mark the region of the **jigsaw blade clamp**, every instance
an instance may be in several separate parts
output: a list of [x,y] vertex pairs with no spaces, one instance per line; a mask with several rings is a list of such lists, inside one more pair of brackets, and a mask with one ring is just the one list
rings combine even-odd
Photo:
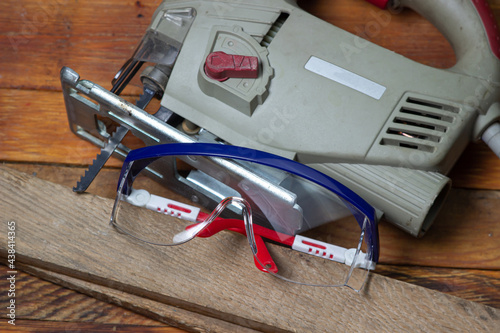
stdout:
[[[303,11],[292,1],[279,0],[189,1],[166,0],[159,6],[147,31],[134,54],[114,79],[111,92],[89,81],[81,80],[76,72],[66,67],[61,70],[61,77],[70,127],[75,134],[101,147],[101,153],[77,187],[76,191],[84,191],[111,154],[124,158],[129,149],[120,142],[129,130],[147,145],[174,142],[212,142],[250,147],[291,158],[326,173],[351,188],[384,214],[386,219],[414,236],[422,236],[432,223],[450,188],[450,179],[446,176],[469,142],[483,139],[500,157],[500,45],[496,27],[485,1],[431,0],[370,1],[382,7],[399,5],[413,9],[433,23],[450,42],[456,54],[457,64],[446,70],[433,68],[415,62],[329,24]],[[183,179],[173,165],[148,170],[157,181],[209,207],[224,189],[215,179],[199,174]],[[141,75],[145,93],[134,106],[117,96],[144,64],[150,65]],[[153,97],[161,97],[161,106],[155,114],[145,113],[144,108]],[[108,117],[120,126],[115,133],[109,132],[103,122]],[[355,52],[357,43],[364,43],[363,52]],[[237,171],[246,166],[235,164],[227,167]],[[270,180],[280,183],[278,175]]]

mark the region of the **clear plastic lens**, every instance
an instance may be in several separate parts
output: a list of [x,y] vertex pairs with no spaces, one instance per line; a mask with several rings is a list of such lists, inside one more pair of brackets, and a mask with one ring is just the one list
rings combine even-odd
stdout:
[[[160,245],[178,245],[197,237],[209,237],[223,230],[229,230],[247,236],[255,256],[257,267],[286,280],[309,285],[336,286],[347,285],[356,290],[360,290],[366,278],[366,272],[375,266],[371,261],[371,247],[366,245],[363,238],[370,221],[354,207],[329,190],[302,177],[270,167],[255,163],[199,156],[170,156],[156,161],[138,175],[133,184],[128,184],[124,176],[120,185],[113,213],[112,222],[119,230],[145,242]],[[172,179],[167,184],[190,198],[194,199],[209,209],[207,213],[191,202],[163,193],[162,187],[150,181],[142,182],[146,173],[154,174],[154,168],[161,168],[161,174],[171,174],[163,168],[171,168]],[[209,216],[208,212],[216,207],[218,211]]]

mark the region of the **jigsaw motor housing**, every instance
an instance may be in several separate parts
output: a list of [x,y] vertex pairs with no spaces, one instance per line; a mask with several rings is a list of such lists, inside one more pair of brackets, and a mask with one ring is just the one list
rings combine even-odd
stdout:
[[[157,135],[157,142],[149,136],[155,128],[170,125],[156,123],[153,118],[141,124],[138,118],[123,124],[147,144],[187,140],[238,145],[266,151],[296,160],[324,172],[351,188],[385,215],[386,219],[414,236],[422,236],[432,223],[450,188],[450,179],[446,176],[469,142],[479,140],[486,131],[491,138],[500,118],[500,73],[499,46],[492,38],[491,25],[477,1],[425,0],[420,1],[400,0],[398,5],[413,9],[430,21],[446,36],[456,53],[457,63],[450,69],[438,69],[418,63],[323,21],[299,8],[295,2],[286,0],[189,1],[167,0],[159,6],[133,58],[169,68],[169,78],[164,88],[161,105],[197,126],[201,130],[172,136]],[[220,81],[206,74],[206,62],[215,52],[258,59],[258,74],[253,77],[230,77]],[[374,10],[374,20],[383,25],[390,21],[391,12]],[[77,134],[95,132],[95,128],[80,125],[72,127]]]

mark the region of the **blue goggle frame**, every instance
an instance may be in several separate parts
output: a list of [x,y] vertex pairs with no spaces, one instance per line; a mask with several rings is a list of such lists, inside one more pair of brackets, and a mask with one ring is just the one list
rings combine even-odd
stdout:
[[[122,179],[126,173],[127,178],[121,190],[123,194],[128,194],[131,189],[131,185],[138,174],[151,163],[162,157],[178,155],[206,156],[232,159],[260,164],[294,174],[317,184],[333,192],[340,198],[356,208],[358,212],[352,210],[361,228],[365,217],[369,219],[370,222],[365,234],[365,241],[371,249],[372,256],[371,260],[377,264],[379,256],[379,236],[375,209],[357,194],[336,180],[310,167],[295,161],[274,154],[243,147],[209,143],[170,143],[150,146],[133,150],[127,155],[122,168],[118,184],[122,184]],[[359,212],[365,215],[359,217]]]

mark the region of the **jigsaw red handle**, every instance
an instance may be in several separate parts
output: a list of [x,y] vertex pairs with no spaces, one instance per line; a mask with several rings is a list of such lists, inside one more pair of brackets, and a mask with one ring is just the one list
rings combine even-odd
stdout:
[[[428,20],[447,38],[454,50],[458,63],[450,70],[487,79],[497,68],[500,57],[500,36],[495,19],[486,0],[468,0],[464,1],[444,0],[399,0],[400,5],[416,11]],[[390,2],[386,0],[366,0],[384,9]]]
[[389,0],[366,0],[366,1],[371,3],[383,9],[385,9]]

